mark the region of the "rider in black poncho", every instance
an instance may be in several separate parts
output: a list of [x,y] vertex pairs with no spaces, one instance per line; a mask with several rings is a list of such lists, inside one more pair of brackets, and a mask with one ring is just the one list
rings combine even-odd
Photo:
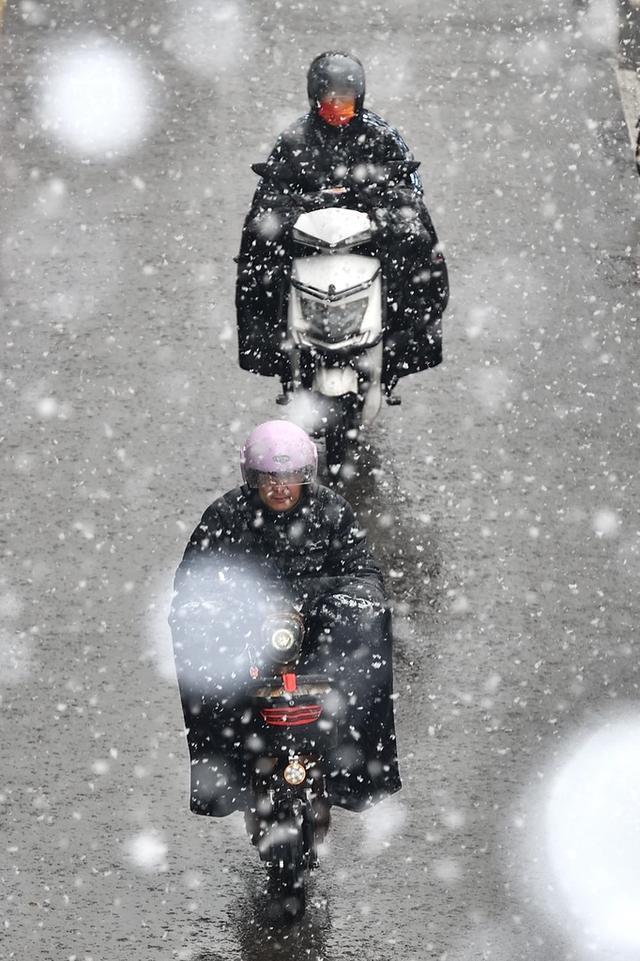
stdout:
[[282,343],[286,335],[286,284],[290,268],[289,229],[305,208],[305,184],[310,175],[319,186],[338,190],[335,194],[324,194],[324,204],[342,204],[369,212],[378,228],[378,244],[386,285],[383,382],[389,394],[402,376],[439,364],[442,358],[442,318],[449,296],[447,269],[436,233],[424,202],[421,178],[415,171],[402,176],[397,182],[359,187],[352,177],[353,169],[382,168],[390,161],[412,161],[412,154],[398,131],[376,114],[364,108],[365,83],[363,66],[353,55],[331,52],[316,57],[308,72],[309,111],[280,135],[265,165],[287,172],[276,181],[267,176],[260,181],[244,225],[238,263],[236,298],[240,366],[244,369],[286,381],[290,378],[289,362]]
[[[338,745],[329,761],[328,802],[359,811],[400,788],[393,717],[391,624],[380,570],[367,550],[365,533],[357,528],[353,512],[346,499],[315,482],[317,451],[303,430],[283,421],[272,421],[255,428],[243,450],[244,485],[221,496],[207,509],[191,537],[175,578],[175,593],[170,616],[177,672],[191,758],[191,808],[195,813],[218,816],[246,808],[246,777],[241,744],[248,721],[242,681],[247,678],[246,639],[259,630],[266,611],[289,609],[300,611],[308,625],[299,673],[329,673],[334,677],[344,705],[338,719]],[[288,474],[280,476],[285,461]]]

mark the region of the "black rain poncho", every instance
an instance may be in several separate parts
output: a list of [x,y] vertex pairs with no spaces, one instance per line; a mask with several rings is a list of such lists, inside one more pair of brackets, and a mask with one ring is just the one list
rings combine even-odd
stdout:
[[[236,299],[240,367],[255,373],[287,379],[291,376],[285,349],[287,292],[291,258],[288,241],[289,229],[304,209],[305,178],[310,174],[325,186],[340,185],[342,177],[360,163],[381,166],[390,161],[412,161],[410,149],[396,129],[372,112],[364,109],[347,127],[331,127],[310,111],[280,135],[266,164],[291,170],[290,183],[261,179],[244,225],[238,263]],[[424,202],[421,179],[415,171],[382,192],[350,191],[333,202],[369,211],[378,227],[379,248],[386,285],[383,383],[391,386],[399,378],[439,364],[442,358],[442,318],[449,296],[447,269],[432,222]]]
[[346,706],[338,722],[338,743],[329,760],[328,790],[330,802],[357,811],[400,789],[396,752],[392,694],[392,638],[381,573],[367,549],[365,533],[357,529],[352,508],[340,495],[315,484],[306,490],[297,506],[284,514],[265,509],[254,491],[244,486],[216,500],[205,512],[188,545],[175,577],[175,593],[170,616],[177,673],[191,757],[191,809],[196,813],[221,816],[245,807],[246,788],[241,744],[247,721],[243,685],[248,677],[247,643],[259,634],[266,612],[298,607],[305,617],[307,631],[299,673],[324,673],[334,676]]

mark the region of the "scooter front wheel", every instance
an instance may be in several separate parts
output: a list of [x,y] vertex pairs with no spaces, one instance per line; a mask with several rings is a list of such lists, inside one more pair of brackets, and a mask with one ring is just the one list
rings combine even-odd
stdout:
[[325,429],[325,439],[327,468],[330,474],[334,475],[338,474],[347,461],[351,448],[357,444],[360,416],[359,400],[356,394],[347,394],[336,399]]
[[325,435],[326,455],[327,469],[331,475],[335,475],[339,473],[347,458],[349,442],[347,428],[343,420],[342,419],[327,427]]
[[291,837],[278,843],[272,848],[267,866],[270,891],[275,912],[278,912],[285,921],[298,919],[304,914],[306,906],[305,873],[305,861],[302,828],[291,829]]

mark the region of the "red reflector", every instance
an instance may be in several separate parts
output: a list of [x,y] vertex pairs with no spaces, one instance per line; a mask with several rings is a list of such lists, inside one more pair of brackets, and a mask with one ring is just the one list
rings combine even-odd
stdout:
[[306,706],[290,707],[283,708],[279,707],[263,708],[260,713],[263,719],[269,726],[296,726],[308,724],[318,720],[322,711],[321,705],[304,705]]
[[297,687],[297,682],[295,673],[286,673],[282,674],[284,690],[291,693],[296,691]]

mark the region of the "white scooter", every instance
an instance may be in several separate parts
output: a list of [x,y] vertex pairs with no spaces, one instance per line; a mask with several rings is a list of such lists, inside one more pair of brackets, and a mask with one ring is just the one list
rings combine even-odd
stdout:
[[[379,412],[382,399],[383,334],[386,303],[381,261],[378,255],[375,224],[367,213],[347,206],[335,206],[335,197],[345,189],[338,187],[317,191],[314,195],[316,208],[301,214],[292,227],[293,257],[287,298],[287,336],[284,346],[289,355],[292,379],[280,401],[294,403],[293,416],[310,434],[325,437],[328,469],[336,474],[345,459],[349,443],[356,440],[362,427],[369,425]],[[396,162],[376,171],[378,177],[403,176],[417,168],[418,162]],[[261,176],[274,176],[267,164],[253,164],[253,170]],[[333,201],[332,206],[322,206],[322,197]]]

